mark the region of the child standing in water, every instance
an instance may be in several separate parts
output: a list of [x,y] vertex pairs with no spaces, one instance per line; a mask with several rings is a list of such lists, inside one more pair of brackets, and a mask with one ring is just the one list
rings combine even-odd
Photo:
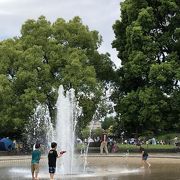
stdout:
[[140,145],[140,151],[142,154],[142,164],[143,164],[142,168],[145,168],[145,164],[147,164],[149,168],[151,165],[147,160],[148,158],[148,154],[146,150]]
[[32,155],[31,167],[32,177],[33,180],[38,180],[39,167],[39,163],[41,155],[41,153],[39,149],[40,148],[40,144],[35,144],[35,150],[33,150]]
[[51,144],[51,149],[48,154],[48,160],[49,170],[50,176],[50,180],[54,180],[54,175],[56,171],[56,159],[62,156],[65,151],[61,151],[58,155],[56,148],[57,148],[57,143],[53,142]]

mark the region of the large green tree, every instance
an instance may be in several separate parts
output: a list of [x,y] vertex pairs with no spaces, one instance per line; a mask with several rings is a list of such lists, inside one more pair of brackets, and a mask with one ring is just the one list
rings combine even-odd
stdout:
[[53,23],[47,21],[45,17],[41,16],[36,20],[31,19],[26,21],[22,26],[20,37],[5,40],[0,43],[0,98],[1,102],[0,115],[0,134],[3,135],[21,134],[24,129],[25,124],[28,124],[29,118],[33,116],[34,111],[38,104],[47,105],[53,122],[55,119],[55,105],[57,97],[57,89],[61,83],[66,89],[74,88],[80,105],[83,109],[83,114],[79,121],[80,122],[79,127],[84,127],[91,120],[103,93],[103,87],[112,79],[104,77],[104,75],[113,72],[113,64],[110,59],[108,54],[99,54],[98,49],[101,44],[102,38],[97,31],[90,31],[88,26],[84,25],[79,17],[76,17],[69,21],[59,18]]
[[158,134],[161,131],[180,131],[180,109],[179,111],[180,103],[180,83],[180,30],[180,0],[126,0],[121,3],[121,19],[116,21],[113,27],[116,39],[113,42],[113,47],[117,49],[120,60],[122,65],[117,72],[119,78],[116,84],[116,90],[113,95],[113,98],[117,105],[116,108],[119,118],[119,129],[126,130],[130,133],[144,133],[144,131],[151,131]]

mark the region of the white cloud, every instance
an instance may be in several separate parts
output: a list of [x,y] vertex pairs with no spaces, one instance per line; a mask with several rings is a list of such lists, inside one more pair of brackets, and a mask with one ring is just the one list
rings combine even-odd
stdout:
[[44,15],[49,20],[52,22],[56,20],[59,16],[67,20],[72,18],[77,15],[81,17],[84,23],[88,25],[92,30],[98,30],[103,37],[104,42],[99,50],[102,52],[108,52],[112,55],[112,59],[115,63],[119,65],[119,61],[116,56],[117,53],[111,47],[111,43],[114,38],[114,34],[112,28],[113,23],[114,24],[115,20],[119,19],[120,13],[120,8],[119,4],[121,0],[0,0],[0,23],[1,21],[0,30],[1,34],[0,39],[16,36],[20,34],[21,25],[28,19],[37,19],[40,15]]

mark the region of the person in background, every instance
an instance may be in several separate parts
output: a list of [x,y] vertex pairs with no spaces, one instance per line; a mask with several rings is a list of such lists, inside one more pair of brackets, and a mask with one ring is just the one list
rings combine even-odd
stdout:
[[33,180],[38,180],[39,166],[39,162],[41,157],[41,153],[39,149],[40,149],[40,144],[36,144],[35,146],[35,150],[33,150],[32,155],[31,167],[32,177]]
[[178,142],[178,138],[179,137],[175,136],[174,140],[174,144],[175,146]]
[[56,171],[56,162],[57,158],[61,157],[66,151],[61,151],[58,155],[56,148],[57,150],[57,144],[56,142],[52,142],[51,144],[51,148],[48,154],[48,160],[49,170],[50,176],[50,180],[54,180],[54,175]]
[[142,155],[142,164],[143,164],[142,168],[145,168],[145,164],[147,164],[149,168],[151,165],[147,160],[148,158],[148,154],[146,150],[140,145],[139,144],[140,148],[140,151]]
[[117,143],[114,139],[113,143],[112,152],[114,153],[118,151],[118,148]]
[[17,150],[18,148],[16,140],[14,138],[13,143],[13,149],[15,152],[16,154],[17,152]]
[[151,141],[152,141],[152,145],[156,145],[157,143],[155,138],[153,137]]
[[114,142],[113,138],[108,138],[108,152],[112,153],[112,149],[113,149]]
[[108,150],[107,145],[108,141],[108,137],[104,129],[101,137],[100,153],[101,154],[103,154],[103,148],[105,150],[106,154],[108,154]]

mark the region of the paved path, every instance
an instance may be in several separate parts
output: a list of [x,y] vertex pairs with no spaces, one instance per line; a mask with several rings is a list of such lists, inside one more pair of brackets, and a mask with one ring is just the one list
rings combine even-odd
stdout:
[[[107,155],[105,154],[101,155],[98,153],[90,153],[89,152],[88,157],[107,157],[111,158],[116,157],[141,157],[141,155],[136,153],[128,153],[130,154],[126,153],[110,153]],[[166,153],[153,153],[149,154],[149,157],[152,158],[165,158],[180,159],[180,153],[168,153],[170,154]],[[23,160],[27,159],[27,160],[31,159],[31,155],[22,155],[18,156],[14,155],[15,156],[0,156],[0,161],[9,160]],[[46,159],[47,157],[48,156],[44,155],[43,154],[42,159]],[[83,156],[82,154],[81,156]]]
[[[89,154],[87,155],[91,157],[95,156],[93,157],[98,156],[98,157],[101,156],[116,157],[141,157],[141,154],[139,153],[116,153],[112,154],[104,155],[106,154],[102,155],[98,154]],[[166,153],[151,153],[150,152],[149,157],[154,158],[175,158],[180,159],[180,153],[168,153],[170,154]]]

